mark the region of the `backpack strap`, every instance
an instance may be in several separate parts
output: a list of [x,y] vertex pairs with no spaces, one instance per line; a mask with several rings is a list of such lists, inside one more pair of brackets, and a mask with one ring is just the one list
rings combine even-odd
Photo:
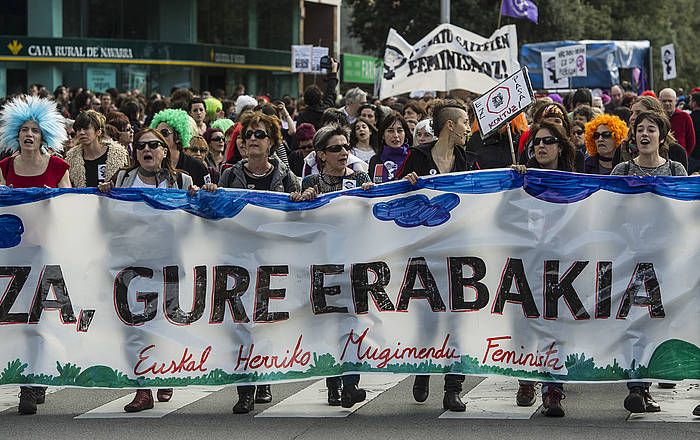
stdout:
[[676,176],[677,174],[676,165],[675,167],[675,162],[669,160],[669,161],[671,176]]
[[630,167],[631,169],[631,163],[630,165],[631,160],[627,160],[629,161],[625,162],[625,175],[629,175]]
[[181,172],[177,171],[176,174],[176,180],[177,188],[179,189],[183,189],[183,177]]

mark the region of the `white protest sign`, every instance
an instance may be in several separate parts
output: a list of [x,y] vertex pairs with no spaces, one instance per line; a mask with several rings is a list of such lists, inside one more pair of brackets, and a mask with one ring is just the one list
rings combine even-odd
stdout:
[[314,46],[312,50],[311,65],[311,71],[314,73],[325,73],[325,69],[320,69],[320,59],[324,56],[329,56],[329,48],[325,47],[320,47]]
[[499,128],[513,119],[522,111],[534,102],[534,96],[527,72],[527,67],[523,68],[477,99],[473,101],[473,105],[483,139],[488,136]]
[[675,49],[673,44],[669,44],[661,47],[661,56],[662,62],[663,80],[668,80],[676,78],[676,70]]
[[586,45],[572,45],[570,46],[560,47],[556,48],[556,55],[557,77],[564,78],[579,76],[583,77],[587,76],[586,49]]
[[568,78],[559,77],[556,72],[556,52],[552,51],[548,52],[541,52],[541,62],[543,82],[543,89],[569,89],[569,82]]
[[312,53],[313,45],[292,45],[291,49],[292,55],[291,68],[293,73],[298,73],[311,72],[312,58]]
[[519,69],[517,36],[515,25],[503,26],[487,38],[450,24],[441,24],[413,46],[391,28],[385,48],[383,76],[380,91],[381,98],[407,93],[417,90],[427,90],[448,91],[454,89],[462,89],[482,94]]

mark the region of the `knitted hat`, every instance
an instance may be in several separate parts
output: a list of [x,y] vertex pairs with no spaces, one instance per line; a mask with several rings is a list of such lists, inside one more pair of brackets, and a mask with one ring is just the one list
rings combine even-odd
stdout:
[[234,122],[230,119],[226,118],[222,118],[215,121],[214,121],[210,124],[211,128],[217,128],[221,130],[222,132],[226,133],[234,124]]
[[235,105],[235,110],[237,120],[238,119],[244,108],[248,106],[253,106],[253,107],[258,105],[258,101],[253,97],[246,95],[242,95],[237,98]]

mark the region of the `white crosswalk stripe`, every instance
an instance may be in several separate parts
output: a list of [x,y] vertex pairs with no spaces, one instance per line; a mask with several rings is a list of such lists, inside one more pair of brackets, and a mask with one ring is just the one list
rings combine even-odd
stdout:
[[538,409],[537,405],[530,407],[520,407],[516,405],[515,399],[518,388],[518,383],[517,379],[505,377],[487,377],[463,396],[462,400],[466,405],[466,412],[445,411],[439,418],[444,419],[529,419]]
[[[123,407],[133,399],[135,393],[132,393],[75,417],[77,419],[94,419],[139,418],[161,418],[169,414],[208,396],[213,393],[218,391],[224,387],[214,387],[206,389],[175,389],[172,398],[169,402],[154,402],[154,408],[149,410],[133,413],[125,413]],[[154,401],[155,399],[155,390],[154,393]]]
[[256,415],[255,417],[302,418],[342,418],[348,416],[377,397],[385,391],[395,386],[408,376],[404,375],[377,374],[362,375],[360,385],[367,393],[367,399],[348,409],[340,407],[332,407],[327,404],[327,391],[325,380],[318,381],[275,405]]
[[700,383],[693,383],[688,381],[684,381],[677,384],[676,388],[670,389],[662,389],[655,385],[650,390],[652,397],[661,405],[661,411],[656,413],[629,414],[628,422],[694,422],[700,422],[700,418],[692,415],[692,411],[700,402]]
[[[15,385],[5,386],[0,387],[0,412],[3,412],[11,408],[18,406],[19,400],[18,396],[19,394],[19,387]],[[49,387],[46,391],[47,396],[63,389],[62,387]]]

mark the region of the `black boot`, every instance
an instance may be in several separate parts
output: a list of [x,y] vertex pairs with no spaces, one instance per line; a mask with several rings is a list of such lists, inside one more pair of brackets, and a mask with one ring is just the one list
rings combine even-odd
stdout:
[[238,389],[239,401],[233,406],[233,413],[238,414],[246,414],[254,409],[255,397],[255,386],[239,386]]
[[460,400],[460,394],[462,390],[462,384],[464,380],[464,375],[448,374],[445,377],[443,405],[444,409],[457,412],[464,412],[466,409],[466,405]]
[[36,414],[37,410],[37,398],[35,390],[31,387],[20,387],[18,411],[21,414]]
[[331,406],[341,406],[341,386],[342,380],[340,376],[332,377],[326,378],[326,383],[328,392],[327,396],[328,400],[328,404]]
[[343,387],[342,391],[341,400],[341,404],[343,408],[350,408],[356,404],[365,400],[366,398],[366,392],[364,389],[360,389],[357,385],[349,385]]
[[47,387],[33,387],[35,392],[36,398],[36,403],[39,404],[43,404],[45,403],[45,399]]
[[413,396],[415,401],[420,402],[425,402],[429,395],[429,387],[430,375],[417,375],[415,378],[413,388]]
[[267,404],[272,402],[272,397],[270,385],[261,385],[257,387],[255,398],[255,403],[260,404]]

